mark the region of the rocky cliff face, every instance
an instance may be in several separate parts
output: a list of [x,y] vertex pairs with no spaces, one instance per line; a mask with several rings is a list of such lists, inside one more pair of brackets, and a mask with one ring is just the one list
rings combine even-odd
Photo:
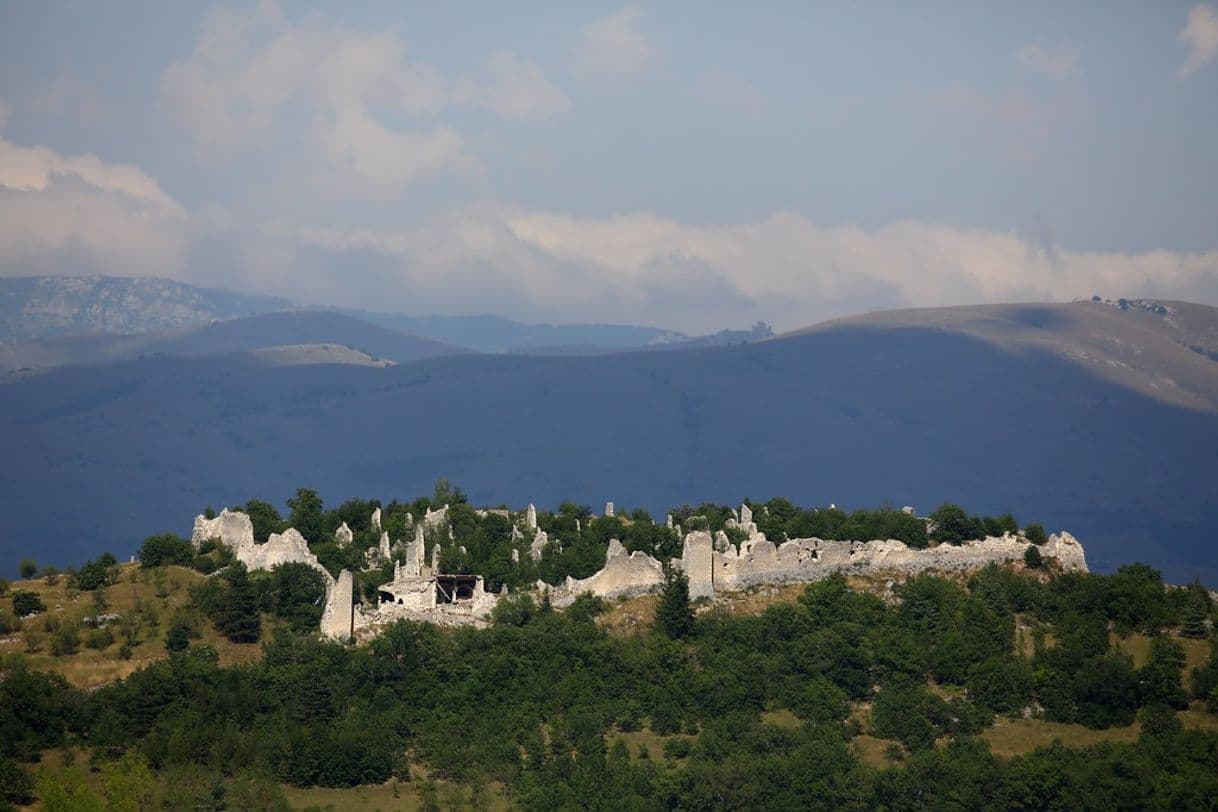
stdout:
[[0,279],[0,341],[11,342],[62,335],[93,333],[123,334],[147,332],[291,308],[292,304],[284,299],[200,288],[160,278],[86,276],[82,277],[32,277]]

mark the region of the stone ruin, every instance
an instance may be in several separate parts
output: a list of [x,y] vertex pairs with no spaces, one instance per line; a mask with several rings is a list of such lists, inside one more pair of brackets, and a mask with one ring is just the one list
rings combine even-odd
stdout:
[[[421,522],[413,523],[414,538],[390,545],[387,532],[381,530],[381,544],[369,550],[384,561],[398,553],[393,580],[379,587],[376,605],[354,605],[353,574],[344,570],[336,580],[323,568],[295,528],[271,535],[266,544],[255,544],[251,521],[245,513],[223,511],[215,518],[196,517],[192,540],[197,548],[204,540],[217,539],[250,569],[270,569],[280,563],[299,562],[321,571],[327,585],[321,632],[326,638],[343,641],[375,633],[379,626],[401,619],[422,620],[444,625],[484,625],[507,588],[498,594],[487,592],[482,576],[440,573],[438,544],[433,546],[430,566],[426,560],[425,529],[447,526],[447,507],[428,512]],[[723,531],[691,530],[683,535],[682,556],[671,563],[686,574],[692,599],[713,599],[716,595],[760,586],[813,582],[839,572],[848,575],[881,574],[899,578],[925,573],[968,573],[992,563],[1020,562],[1030,542],[1020,533],[916,550],[895,539],[861,542],[796,539],[775,544],[757,529],[750,506],[743,505],[726,524],[748,535],[737,547]],[[537,594],[546,593],[555,607],[567,607],[585,592],[610,600],[658,592],[664,581],[664,564],[644,551],[628,552],[617,538],[609,543],[604,568],[584,579],[568,578],[559,586],[536,582]],[[1051,535],[1039,549],[1043,558],[1055,560],[1062,570],[1088,571],[1083,546],[1067,532]],[[536,562],[549,542],[546,533],[538,527],[536,508],[529,504],[512,538],[522,541],[532,534],[528,555]],[[335,535],[340,542],[351,532],[344,524]],[[372,516],[372,527],[380,529],[379,510]],[[667,526],[677,527],[669,515]]]

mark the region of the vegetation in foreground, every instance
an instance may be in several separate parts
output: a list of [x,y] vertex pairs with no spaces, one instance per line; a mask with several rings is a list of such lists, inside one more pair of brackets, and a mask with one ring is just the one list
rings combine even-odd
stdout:
[[836,578],[808,585],[794,603],[776,603],[749,615],[707,605],[691,615],[680,577],[673,574],[655,608],[655,620],[615,634],[598,617],[619,611],[588,599],[561,613],[523,596],[505,603],[492,628],[451,630],[402,622],[365,647],[344,647],[319,641],[270,611],[259,660],[226,666],[202,637],[118,681],[87,693],[17,655],[5,656],[0,684],[0,762],[8,804],[40,799],[44,809],[139,808],[286,808],[288,787],[381,787],[427,807],[508,803],[523,808],[980,808],[1209,807],[1218,795],[1218,657],[1212,648],[1213,605],[1201,588],[1166,589],[1156,570],[1133,564],[1110,576],[1045,574],[990,567],[963,583],[925,575],[898,586],[888,601]]

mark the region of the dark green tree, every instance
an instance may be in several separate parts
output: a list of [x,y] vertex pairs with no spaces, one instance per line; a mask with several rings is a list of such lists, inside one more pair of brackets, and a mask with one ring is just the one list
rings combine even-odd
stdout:
[[265,543],[271,533],[282,532],[286,527],[280,514],[274,506],[264,501],[256,499],[251,499],[243,506],[242,510],[249,515],[253,528],[255,543]]
[[190,635],[188,627],[184,624],[176,621],[170,628],[166,636],[165,643],[165,647],[169,652],[174,653],[185,650],[189,645]]
[[1208,636],[1209,630],[1206,622],[1209,616],[1210,602],[1209,596],[1203,586],[1195,580],[1187,589],[1188,595],[1181,621],[1181,635],[1193,639],[1203,639]]
[[294,497],[288,499],[287,504],[290,510],[288,521],[289,525],[297,530],[309,543],[318,543],[323,541],[323,503],[316,491],[306,488],[298,488]]
[[138,556],[142,567],[147,568],[169,565],[191,566],[194,556],[194,549],[190,542],[173,533],[163,533],[148,537],[141,546]]
[[22,579],[28,580],[33,578],[38,571],[38,566],[35,560],[31,558],[25,558],[20,561],[19,568],[19,573]]
[[1031,523],[1025,527],[1024,534],[1028,541],[1037,545],[1043,545],[1047,540],[1047,536],[1043,525],[1039,523]]
[[684,572],[670,566],[666,568],[663,588],[656,612],[656,626],[666,636],[673,639],[688,638],[694,631],[694,613],[690,603],[688,579]]
[[969,514],[959,506],[949,503],[944,503],[929,516],[933,528],[930,538],[943,543],[959,544],[965,541],[979,538],[984,535],[984,527],[981,520]]
[[18,617],[22,617],[46,611],[46,607],[38,594],[30,591],[19,591],[14,592],[12,596],[13,611]]
[[1025,551],[1023,558],[1025,565],[1028,569],[1038,569],[1042,568],[1044,561],[1039,549],[1035,544],[1029,544]]
[[261,634],[261,620],[256,592],[245,566],[239,563],[231,566],[227,574],[228,587],[224,591],[216,617],[216,624],[220,631],[231,641],[241,643],[258,642]]

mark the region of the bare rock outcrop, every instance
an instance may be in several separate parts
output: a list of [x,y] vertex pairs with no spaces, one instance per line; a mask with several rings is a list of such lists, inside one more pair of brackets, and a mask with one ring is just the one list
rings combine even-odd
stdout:
[[354,535],[352,531],[345,521],[335,530],[335,542],[338,547],[344,548],[353,543]]

